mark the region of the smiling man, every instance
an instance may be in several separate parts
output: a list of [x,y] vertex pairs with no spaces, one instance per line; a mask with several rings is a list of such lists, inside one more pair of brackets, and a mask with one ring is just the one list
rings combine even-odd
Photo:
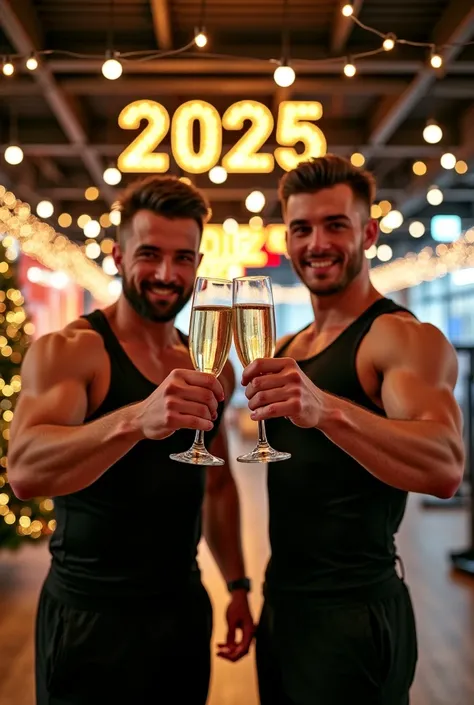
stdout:
[[457,359],[452,347],[436,327],[418,322],[410,312],[384,297],[371,284],[365,251],[377,241],[377,223],[369,217],[375,189],[373,177],[339,156],[329,155],[303,163],[283,177],[279,191],[287,230],[287,248],[294,269],[310,293],[315,319],[307,328],[280,342],[275,359],[257,360],[244,370],[243,379],[253,420],[265,420],[269,442],[292,454],[289,461],[268,465],[271,557],[266,576],[265,602],[257,634],[257,655],[261,705],[342,705],[349,702],[367,705],[407,705],[417,659],[416,628],[408,589],[397,573],[394,537],[402,520],[409,491],[448,497],[456,491],[464,471],[464,458],[461,414],[453,395],[457,374]]
[[[40,338],[29,351],[23,367],[23,385],[11,430],[8,479],[19,498],[54,496],[57,526],[50,543],[52,563],[40,596],[36,632],[36,684],[38,705],[93,705],[137,703],[205,705],[210,673],[211,604],[201,579],[196,557],[202,522],[205,537],[232,595],[227,612],[228,636],[218,654],[235,662],[247,652],[253,635],[240,537],[238,494],[228,464],[210,469],[173,462],[168,455],[188,449],[197,429],[205,431],[211,450],[227,459],[225,432],[221,422],[225,401],[233,394],[233,370],[228,364],[220,379],[193,370],[185,336],[173,325],[176,316],[190,298],[200,258],[199,248],[208,206],[200,192],[172,177],[151,177],[131,185],[121,198],[122,219],[114,258],[124,285],[118,303],[78,319],[62,330]],[[242,640],[236,638],[236,629],[242,629]]]

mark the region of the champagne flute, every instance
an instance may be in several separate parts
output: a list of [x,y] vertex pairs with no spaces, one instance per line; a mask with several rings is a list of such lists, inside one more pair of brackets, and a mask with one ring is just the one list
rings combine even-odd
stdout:
[[[235,345],[241,363],[245,367],[258,358],[270,358],[274,355],[276,340],[274,307],[272,290],[270,278],[265,276],[236,277],[233,281],[233,297],[234,317],[233,324]],[[248,463],[283,461],[292,457],[290,453],[277,451],[270,446],[267,439],[264,421],[258,421],[258,443],[250,453],[237,457],[238,461]]]
[[[232,281],[203,277],[198,277],[195,283],[193,297],[189,339],[189,347],[191,359],[195,369],[218,377],[221,373],[229,354],[232,340]],[[224,460],[209,453],[205,447],[204,440],[204,431],[197,430],[192,447],[184,452],[170,455],[171,459],[185,463],[211,466],[224,465]]]

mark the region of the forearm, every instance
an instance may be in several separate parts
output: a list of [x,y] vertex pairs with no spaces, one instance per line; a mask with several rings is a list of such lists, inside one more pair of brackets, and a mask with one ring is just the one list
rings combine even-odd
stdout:
[[210,550],[226,582],[245,576],[245,571],[241,540],[240,511],[238,493],[234,480],[230,478],[206,494],[203,511],[203,533]]
[[448,497],[455,492],[462,476],[464,461],[457,434],[444,424],[429,420],[397,420],[381,417],[345,400],[326,394],[325,399],[326,409],[318,428],[332,441],[357,461],[369,472],[383,482],[402,490]]
[[9,478],[15,493],[21,500],[34,496],[60,496],[80,490],[90,485],[127,452],[143,437],[139,427],[139,416],[140,404],[134,404],[123,408],[89,423],[78,426],[38,425],[23,431],[19,430],[19,438],[9,459]]

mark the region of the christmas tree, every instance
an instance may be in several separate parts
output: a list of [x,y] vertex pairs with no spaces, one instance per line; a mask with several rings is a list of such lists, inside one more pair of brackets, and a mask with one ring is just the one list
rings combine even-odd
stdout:
[[0,548],[16,549],[28,541],[42,539],[50,535],[55,527],[53,512],[54,505],[50,498],[42,497],[27,501],[21,501],[16,498],[8,482],[8,451],[9,427],[14,415],[15,403],[21,390],[21,364],[34,330],[33,324],[28,321],[24,308],[24,299],[17,285],[15,263],[18,257],[18,246],[16,240],[10,235],[2,233],[0,228]]

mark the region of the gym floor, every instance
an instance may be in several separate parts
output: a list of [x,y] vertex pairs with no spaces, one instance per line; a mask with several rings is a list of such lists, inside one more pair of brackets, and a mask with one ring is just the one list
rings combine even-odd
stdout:
[[[422,509],[420,496],[411,496],[402,529],[398,538],[398,549],[404,561],[407,581],[412,593],[418,626],[420,654],[416,681],[412,691],[411,705],[468,705],[474,702],[474,580],[452,572],[447,556],[451,550],[463,549],[467,546],[468,514],[464,509]],[[0,553],[0,704],[5,705],[34,705],[33,682],[33,627],[38,591],[48,565],[48,546],[30,546],[13,555]],[[234,469],[242,500],[243,538],[249,573],[257,586],[252,595],[252,606],[257,616],[262,601],[259,588],[268,554],[268,544],[266,535],[267,507],[265,491],[265,471],[263,467],[235,463]],[[258,705],[257,689],[252,650],[251,655],[237,665],[214,659],[209,705]],[[215,625],[214,642],[218,643],[225,635],[224,613],[226,602],[225,588],[204,544],[200,559],[204,581],[213,601]],[[242,442],[231,438],[231,458],[242,452]]]

